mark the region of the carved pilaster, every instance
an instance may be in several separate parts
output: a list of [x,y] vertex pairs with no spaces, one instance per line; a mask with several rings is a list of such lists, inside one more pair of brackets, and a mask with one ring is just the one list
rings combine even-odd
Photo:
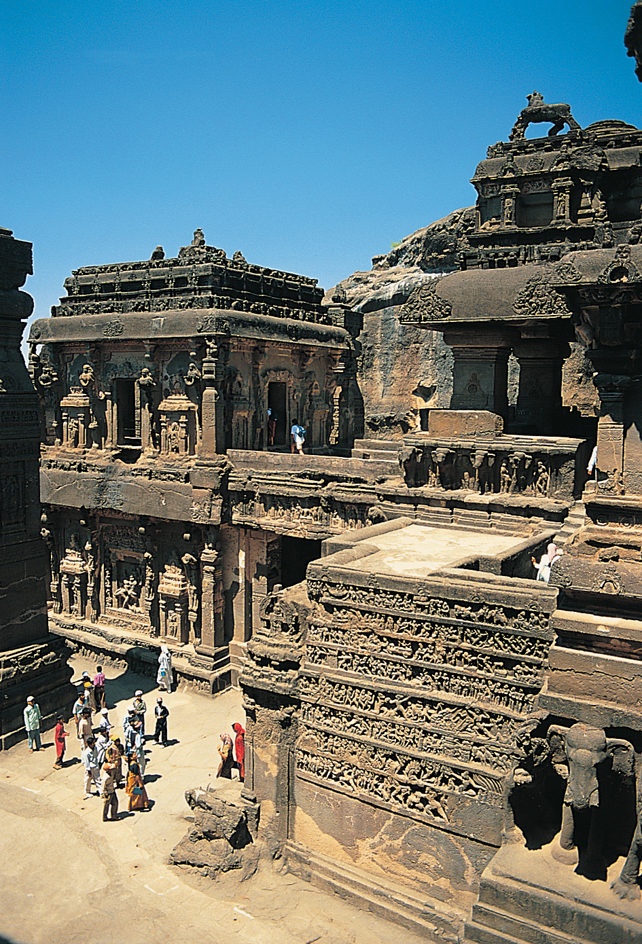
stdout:
[[200,453],[203,458],[213,458],[218,454],[224,452],[223,403],[219,391],[222,378],[222,367],[220,353],[220,347],[212,340],[207,342],[207,354],[203,361],[202,429],[202,437]]

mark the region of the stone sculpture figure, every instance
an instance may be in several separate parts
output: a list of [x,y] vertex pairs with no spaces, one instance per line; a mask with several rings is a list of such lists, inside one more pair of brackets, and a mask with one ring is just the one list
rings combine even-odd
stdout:
[[123,609],[138,610],[138,600],[140,592],[139,584],[136,578],[132,574],[123,581],[123,586],[115,592],[115,597],[121,601],[121,605]]
[[570,105],[566,103],[547,104],[540,93],[536,91],[527,96],[529,105],[522,110],[509,136],[509,141],[520,140],[525,137],[525,132],[530,123],[551,122],[552,126],[548,132],[548,136],[555,136],[561,131],[564,125],[568,125],[570,131],[577,131],[581,130],[580,126],[571,114]]
[[619,898],[634,900],[641,898],[641,891],[638,878],[642,856],[642,809],[641,807],[636,828],[625,863],[618,878],[610,886]]
[[145,398],[148,408],[151,409],[154,392],[156,385],[154,378],[149,368],[143,366],[140,377],[137,380],[138,385]]
[[[603,851],[605,837],[603,809],[600,804],[599,768],[619,749],[633,752],[633,746],[627,740],[606,737],[604,730],[581,723],[577,723],[568,728],[552,724],[548,731],[548,741],[556,735],[563,740],[567,766],[556,764],[556,769],[568,781],[563,803],[562,825],[558,848],[553,851],[553,857],[567,864],[577,864],[577,872],[591,879],[606,879],[606,864]],[[580,832],[587,836],[586,841],[582,844],[579,838]]]

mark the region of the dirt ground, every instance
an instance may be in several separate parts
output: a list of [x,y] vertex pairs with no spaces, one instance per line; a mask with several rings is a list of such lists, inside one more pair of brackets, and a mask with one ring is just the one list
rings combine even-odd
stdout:
[[[152,811],[127,814],[127,797],[119,790],[121,820],[116,823],[102,822],[102,800],[93,797],[84,801],[83,769],[73,724],[67,727],[70,733],[65,769],[54,771],[55,751],[52,731],[44,733],[42,751],[29,754],[25,741],[0,755],[0,935],[17,944],[189,944],[236,941],[251,944],[419,944],[421,937],[329,895],[291,875],[263,863],[255,876],[242,884],[233,873],[215,881],[185,869],[168,865],[168,854],[189,828],[185,790],[215,782],[219,733],[244,720],[239,691],[227,691],[214,699],[179,691],[163,697],[171,713],[168,726],[170,743],[165,749],[147,741],[147,790],[154,803]],[[152,726],[153,707],[158,693],[154,682],[126,670],[108,669],[107,698],[111,721],[122,734],[121,721],[136,689],[142,688],[147,706],[147,730]],[[93,675],[96,666],[76,657],[72,662],[75,680],[85,668]]]

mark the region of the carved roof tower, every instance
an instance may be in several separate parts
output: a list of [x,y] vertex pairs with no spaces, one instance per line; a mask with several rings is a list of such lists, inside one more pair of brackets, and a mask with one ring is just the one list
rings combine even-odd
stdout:
[[[630,227],[639,221],[642,196],[642,131],[620,120],[597,121],[583,130],[573,117],[568,103],[548,104],[537,91],[528,96],[529,104],[520,114],[506,142],[500,142],[489,147],[486,159],[480,162],[471,181],[478,192],[475,219],[459,257],[460,268],[501,268],[541,262],[556,262],[568,251],[610,247],[627,241]],[[530,124],[548,123],[552,126],[546,136],[527,140],[525,133]]]

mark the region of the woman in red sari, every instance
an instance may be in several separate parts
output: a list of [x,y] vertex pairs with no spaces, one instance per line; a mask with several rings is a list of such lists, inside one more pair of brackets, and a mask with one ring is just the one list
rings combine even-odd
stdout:
[[136,763],[131,763],[129,769],[125,791],[129,797],[128,811],[147,810],[151,807],[140,772],[140,766]]
[[235,733],[234,750],[237,769],[238,767],[240,780],[244,781],[245,772],[244,761],[245,752],[244,737],[245,731],[240,723],[233,723],[232,728]]

